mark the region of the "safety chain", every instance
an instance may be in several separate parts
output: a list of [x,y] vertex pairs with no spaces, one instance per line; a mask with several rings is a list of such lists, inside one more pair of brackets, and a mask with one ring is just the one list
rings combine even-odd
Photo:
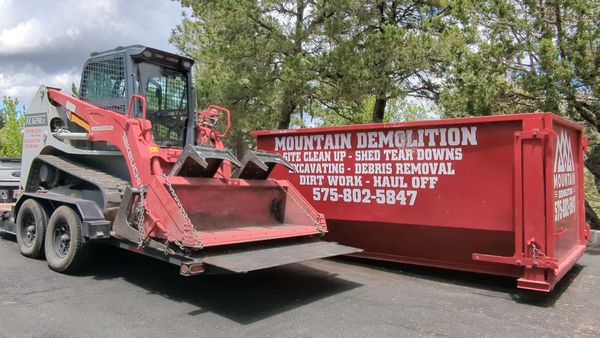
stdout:
[[[197,232],[192,223],[189,217],[177,195],[175,191],[168,178],[168,176],[163,173],[161,175],[164,179],[167,185],[168,189],[172,196],[180,212],[184,217],[186,221],[191,227],[194,238],[198,238],[198,232]],[[176,245],[183,251],[185,251],[185,248],[180,241],[176,240],[175,239],[174,244]],[[204,244],[199,239],[199,248],[202,249]]]
[[135,223],[137,227],[138,231],[138,248],[144,247],[144,241],[146,236],[145,231],[145,209],[144,205],[146,188],[143,184],[139,189],[140,191],[138,202],[136,206],[136,214]]
[[291,198],[299,208],[304,215],[311,221],[315,224],[318,232],[322,235],[324,235],[324,230],[321,223],[318,219],[312,216],[294,196],[293,194],[288,192],[284,187],[277,182],[277,180],[273,180],[280,188],[285,194],[290,196]]
[[532,247],[532,254],[533,264],[536,265],[538,264],[538,259],[541,258],[545,257],[545,254],[540,250],[538,248],[534,242],[531,243]]

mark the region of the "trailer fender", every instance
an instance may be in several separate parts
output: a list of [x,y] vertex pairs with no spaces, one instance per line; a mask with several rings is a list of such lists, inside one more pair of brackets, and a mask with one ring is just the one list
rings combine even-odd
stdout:
[[105,219],[101,210],[96,203],[92,201],[58,194],[39,192],[33,193],[24,193],[17,202],[14,208],[14,212],[15,218],[18,213],[20,207],[25,200],[31,198],[35,199],[43,205],[47,212],[49,217],[55,209],[62,205],[69,205],[78,213],[82,220],[83,236],[85,240],[104,239],[110,237],[111,223]]

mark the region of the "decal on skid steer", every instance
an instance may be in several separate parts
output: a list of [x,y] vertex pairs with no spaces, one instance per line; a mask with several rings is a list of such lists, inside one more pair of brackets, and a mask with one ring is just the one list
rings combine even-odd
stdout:
[[35,126],[43,126],[47,125],[47,113],[38,113],[36,114],[29,114],[25,116],[25,125],[26,127]]
[[66,109],[72,112],[76,112],[77,106],[73,103],[69,101],[66,101],[66,106],[65,104]]
[[91,131],[95,132],[102,131],[112,131],[114,128],[114,126],[110,125],[104,125],[100,126],[93,126],[91,127]]
[[135,160],[134,155],[131,149],[130,145],[126,132],[124,132],[123,137],[123,141],[127,155],[129,161],[135,178],[135,182],[137,186],[141,186],[142,184],[142,180],[137,167]]

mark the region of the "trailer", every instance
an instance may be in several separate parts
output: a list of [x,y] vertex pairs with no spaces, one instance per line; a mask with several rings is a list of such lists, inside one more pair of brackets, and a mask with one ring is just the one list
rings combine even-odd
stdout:
[[513,115],[343,126],[288,130],[256,131],[258,149],[280,153],[295,169],[275,168],[272,177],[289,180],[312,205],[326,216],[330,231],[325,238],[347,245],[363,248],[364,252],[352,254],[361,257],[515,277],[519,288],[549,292],[583,254],[589,237],[589,225],[585,224],[583,162],[588,143],[580,126],[551,113],[530,113]]
[[5,157],[0,159],[0,203],[10,203],[16,201],[20,186],[20,174],[21,160],[17,157]]
[[229,110],[215,105],[196,112],[191,72],[194,60],[140,45],[134,45],[91,54],[83,68],[79,95],[75,97],[52,87],[40,86],[25,114],[23,153],[20,169],[20,185],[23,189],[9,216],[5,214],[0,224],[0,230],[15,233],[21,254],[33,258],[45,257],[50,268],[58,272],[70,273],[83,266],[94,243],[106,243],[178,265],[182,275],[188,276],[203,273],[240,273],[317,258],[355,252],[359,249],[320,240],[327,231],[326,220],[286,181],[269,178],[272,169],[280,165],[290,167],[289,163],[277,155],[250,151],[239,161],[223,144],[231,123]]

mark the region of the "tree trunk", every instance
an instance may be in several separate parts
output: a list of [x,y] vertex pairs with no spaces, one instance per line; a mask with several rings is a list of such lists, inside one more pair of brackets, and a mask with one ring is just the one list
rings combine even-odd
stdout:
[[245,142],[242,132],[235,132],[233,135],[234,148],[234,152],[236,156],[240,159],[241,159],[247,150],[248,148],[247,144]]
[[372,119],[373,122],[383,122],[387,100],[388,99],[384,98],[377,97],[373,108]]
[[293,90],[286,89],[283,96],[282,100],[282,104],[280,113],[280,117],[278,125],[278,129],[288,129],[290,125],[292,115],[296,108],[298,104],[298,98],[296,94]]
[[[288,129],[291,121],[291,117],[298,105],[300,92],[294,88],[289,87],[285,89],[283,96],[279,122],[278,125],[278,129]],[[296,17],[294,33],[294,37],[293,52],[294,56],[300,56],[302,53],[302,43],[304,39],[304,13],[306,6],[304,0],[298,0],[296,3]]]
[[[375,102],[372,113],[372,122],[376,123],[383,122],[385,113],[385,109],[387,104],[387,99],[385,96],[385,91],[384,87],[378,88],[376,92],[377,94]],[[382,34],[384,30],[384,26],[387,20],[385,13],[386,1],[381,1],[377,3],[377,8],[379,12],[379,34]],[[383,86],[384,83],[383,79],[387,76],[384,71],[385,60],[378,56],[379,60],[375,64],[375,71],[377,78],[382,78],[378,85]]]
[[595,212],[592,208],[588,201],[585,201],[585,214],[586,222],[590,225],[591,229],[593,229],[600,230],[600,220]]

